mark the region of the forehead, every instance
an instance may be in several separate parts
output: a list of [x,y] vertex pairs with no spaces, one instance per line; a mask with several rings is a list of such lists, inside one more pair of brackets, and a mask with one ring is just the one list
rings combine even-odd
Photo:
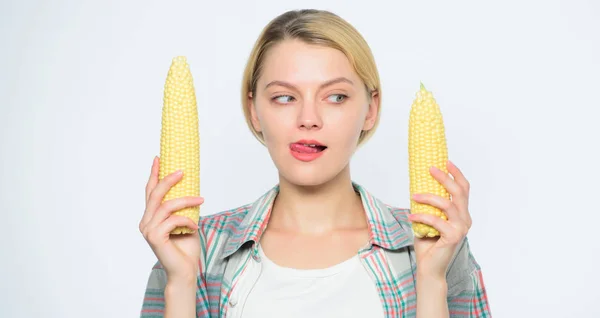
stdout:
[[339,77],[347,77],[356,84],[360,83],[360,79],[354,70],[348,58],[340,50],[322,46],[307,44],[299,40],[286,40],[270,48],[263,61],[262,73],[258,83],[265,83],[274,80],[280,80],[290,82],[296,85],[305,85],[318,84]]

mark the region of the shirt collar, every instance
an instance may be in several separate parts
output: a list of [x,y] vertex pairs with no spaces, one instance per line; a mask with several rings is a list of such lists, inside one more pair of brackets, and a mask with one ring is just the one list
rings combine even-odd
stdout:
[[[376,245],[386,249],[395,250],[412,244],[413,240],[413,235],[409,225],[402,224],[394,215],[391,207],[382,202],[357,183],[353,182],[353,187],[360,195],[370,229],[370,245]],[[250,206],[249,210],[240,223],[229,238],[221,255],[223,259],[233,254],[248,242],[258,242],[267,225],[273,203],[279,191],[279,185],[276,185],[264,194]]]

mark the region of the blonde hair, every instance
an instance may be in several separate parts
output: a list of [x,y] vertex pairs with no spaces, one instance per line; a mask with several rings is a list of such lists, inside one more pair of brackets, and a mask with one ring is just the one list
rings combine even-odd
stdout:
[[[380,79],[374,58],[368,44],[358,31],[349,23],[332,12],[312,9],[286,11],[267,24],[256,41],[247,62],[243,77],[241,96],[243,109],[246,122],[252,133],[261,143],[265,144],[262,134],[253,128],[249,106],[249,93],[252,92],[252,99],[256,97],[256,85],[261,72],[266,52],[274,45],[284,40],[291,39],[298,39],[308,44],[315,44],[336,49],[342,52],[346,55],[357,74],[365,84],[369,99],[372,92],[377,92],[379,96],[379,103],[381,103]],[[358,142],[359,146],[367,141],[373,134],[379,123],[380,115],[380,108],[379,106],[375,123],[372,129],[361,132]]]

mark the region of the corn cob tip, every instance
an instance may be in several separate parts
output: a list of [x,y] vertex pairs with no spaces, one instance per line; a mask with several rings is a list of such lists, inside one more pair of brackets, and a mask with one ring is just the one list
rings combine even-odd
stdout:
[[423,83],[421,81],[420,84],[420,89],[422,90],[426,90],[426,89]]
[[172,62],[183,62],[183,63],[187,62],[187,60],[186,56],[175,56],[174,58],[173,56]]

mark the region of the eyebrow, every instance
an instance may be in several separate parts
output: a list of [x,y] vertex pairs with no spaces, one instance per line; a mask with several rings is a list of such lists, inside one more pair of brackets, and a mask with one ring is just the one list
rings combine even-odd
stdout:
[[[351,85],[355,85],[352,81],[345,77],[339,77],[327,81],[323,83],[319,86],[319,89],[338,83],[345,82],[350,84]],[[291,89],[296,89],[296,87],[292,84],[284,81],[280,81],[276,80],[269,83],[265,86],[265,90],[266,89],[271,86],[277,85],[287,87]]]

